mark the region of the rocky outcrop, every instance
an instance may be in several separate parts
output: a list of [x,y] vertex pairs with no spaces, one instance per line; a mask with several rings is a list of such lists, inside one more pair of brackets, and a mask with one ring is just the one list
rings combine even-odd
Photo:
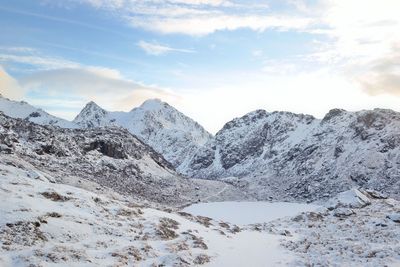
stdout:
[[156,99],[146,101],[139,107],[135,108],[129,112],[110,112],[103,109],[93,102],[88,103],[85,107],[75,119],[73,122],[83,128],[89,128],[117,126],[123,127],[136,136],[141,140],[152,147],[156,151],[164,156],[173,166],[179,170],[185,161],[193,157],[197,150],[202,148],[212,137],[206,130],[197,123],[166,103]]
[[[176,173],[173,166],[158,153],[121,127],[114,127],[87,129],[66,129],[50,126],[42,126],[20,119],[13,119],[0,113],[0,154],[12,154],[28,162],[45,173],[49,173],[60,182],[69,183],[69,177],[77,177],[81,180],[89,180],[128,196],[142,200],[173,205],[180,205],[215,195],[217,200],[218,197],[229,196],[233,199],[242,194],[235,189],[221,182],[191,180],[182,177]],[[224,194],[217,193],[224,189]]]
[[337,109],[330,111],[321,121],[308,115],[279,112],[269,113],[260,109],[227,123],[206,146],[198,150],[187,165],[183,172],[192,177],[220,179],[224,177],[236,177],[261,199],[300,200],[313,200],[329,197],[354,187],[361,187],[386,192],[395,197],[400,197],[400,114],[390,110],[379,109],[356,112],[352,112]]

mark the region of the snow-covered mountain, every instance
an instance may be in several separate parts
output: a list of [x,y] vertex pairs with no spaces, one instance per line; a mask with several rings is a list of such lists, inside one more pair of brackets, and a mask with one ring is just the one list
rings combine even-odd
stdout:
[[208,181],[184,178],[176,173],[173,166],[158,153],[121,127],[113,127],[89,129],[67,129],[49,126],[43,126],[19,119],[14,119],[0,113],[0,153],[14,154],[19,158],[23,159],[42,171],[49,173],[60,182],[76,185],[80,184],[82,179],[92,181],[125,195],[131,196],[137,199],[174,206],[181,205],[203,199],[239,199],[244,196],[239,190],[222,182]]
[[[119,127],[124,128],[150,146],[172,164],[169,169],[176,169],[179,173],[196,178],[208,178],[225,181],[261,199],[298,200],[312,200],[329,197],[355,186],[368,187],[387,192],[399,198],[400,185],[400,114],[394,111],[380,109],[352,112],[336,109],[331,111],[321,120],[308,115],[285,112],[269,112],[258,110],[228,122],[215,136],[211,135],[198,124],[169,105],[158,100],[149,100],[129,112],[108,112],[92,102],[88,103],[72,123],[61,121],[57,118],[49,119],[48,114],[42,111],[40,117],[29,115],[39,111],[25,103],[17,102],[2,98],[0,108],[8,115],[43,124],[48,124],[65,127],[66,122],[71,128],[76,127],[88,129],[87,133],[92,134],[110,128],[114,131]],[[128,140],[132,137],[120,137]]]
[[181,165],[185,164],[185,160],[190,159],[196,151],[212,139],[212,136],[203,127],[168,104],[156,99],[146,101],[139,107],[135,108],[129,112],[109,112],[103,109],[93,102],[88,103],[86,106],[75,119],[73,122],[84,128],[88,128],[101,127],[113,125],[121,126],[125,128],[161,154],[179,170]]
[[337,109],[331,111],[321,120],[313,118],[312,116],[285,112],[277,112],[269,113],[263,110],[257,110],[227,123],[208,144],[197,152],[183,171],[191,177],[208,178],[219,178],[233,176],[243,179],[225,178],[232,183],[247,187],[262,199],[269,197],[281,199],[317,199],[330,196],[355,186],[369,187],[388,192],[399,198],[400,186],[400,113],[389,110],[380,109],[352,112]]
[[[399,245],[400,201],[388,198],[388,193],[399,198],[400,132],[400,114],[389,110],[351,112],[332,110],[321,121],[307,115],[259,110],[228,122],[215,138],[210,137],[179,167],[191,176],[217,178],[216,181],[181,177],[163,156],[125,129],[117,120],[118,116],[131,116],[130,112],[111,115],[91,102],[77,121],[85,129],[69,129],[48,125],[42,126],[24,118],[11,118],[0,111],[0,266],[50,265],[55,266],[220,266],[304,266],[308,265],[329,266],[398,266],[400,260]],[[149,128],[149,137],[165,138],[151,131],[159,131],[171,138],[185,130],[183,120],[171,109],[171,117],[164,108],[156,107],[160,102],[149,101],[135,113],[142,134]],[[253,200],[255,195],[258,199],[303,200],[319,199],[314,203],[247,202]],[[224,201],[212,203],[187,204],[211,201]],[[327,201],[320,199],[335,196]],[[380,192],[365,188],[377,188]]]
[[14,101],[4,97],[0,93],[0,110],[5,114],[10,117],[24,119],[38,124],[45,125],[49,125],[58,126],[64,128],[76,128],[79,127],[75,124],[66,120],[59,118],[49,114],[41,109],[39,109],[23,101]]
[[89,102],[72,122],[56,117],[23,101],[15,101],[5,98],[0,95],[0,109],[4,114],[13,118],[19,118],[42,125],[48,125],[57,126],[63,128],[91,128],[119,126],[124,128],[154,149],[170,162],[179,170],[181,165],[184,165],[186,161],[193,157],[194,153],[205,144],[213,137],[200,125],[171,106],[157,99],[147,100],[139,107],[135,108],[129,112],[110,112],[103,109],[93,102]]

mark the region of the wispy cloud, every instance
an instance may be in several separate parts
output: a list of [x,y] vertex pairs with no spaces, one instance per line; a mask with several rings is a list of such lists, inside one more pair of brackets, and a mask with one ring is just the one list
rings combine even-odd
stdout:
[[[22,64],[29,65],[33,67],[37,70],[44,70],[62,68],[78,68],[83,66],[81,63],[63,58],[62,57],[43,54],[41,50],[29,47],[23,47],[1,46],[0,49],[0,63],[7,64]],[[52,47],[81,53],[87,55],[99,57],[114,61],[121,62],[138,65],[146,65],[146,64],[137,60],[110,55],[105,53],[101,53],[94,51],[67,46],[44,42],[43,45],[48,47]]]
[[81,65],[75,62],[56,57],[43,56],[37,55],[27,55],[7,54],[0,54],[0,62],[10,62],[29,65],[34,66],[40,69],[42,69],[67,68],[65,67],[72,68],[78,67]]
[[161,18],[155,17],[149,17],[144,19],[139,17],[134,16],[129,19],[132,26],[144,28],[148,30],[169,34],[178,33],[198,36],[205,35],[218,31],[227,30],[231,31],[246,28],[255,31],[264,31],[268,29],[291,30],[304,30],[313,23],[312,19],[300,17],[279,16],[237,15],[230,15],[221,14],[212,16],[205,15],[186,17],[178,17],[180,18],[170,17]]
[[38,50],[34,48],[28,47],[22,47],[2,46],[0,49],[0,63],[6,64],[23,64],[32,66],[36,69],[44,69],[67,68],[74,68],[82,66],[79,63],[72,61],[59,57],[54,56],[44,55]]
[[253,1],[245,3],[241,3],[237,1],[215,0],[191,0],[187,1],[181,0],[160,1],[156,0],[145,1],[95,0],[82,0],[78,2],[83,3],[114,14],[118,14],[118,17],[123,18],[130,26],[167,34],[171,34],[176,33],[201,36],[209,34],[217,31],[228,30],[230,31],[245,28],[257,31],[262,31],[274,28],[285,30],[291,29],[298,30],[302,30],[312,25],[314,20],[302,14],[296,16],[287,14],[284,12],[271,13],[269,9],[268,1]]
[[4,46],[0,46],[0,51],[19,53],[32,53],[36,51],[36,49],[29,47],[16,47]]
[[194,50],[186,49],[182,49],[174,48],[156,43],[152,43],[141,40],[137,44],[140,48],[144,50],[147,54],[152,55],[160,55],[165,54],[171,52],[193,53],[195,52]]
[[50,20],[56,22],[71,24],[78,25],[76,26],[84,27],[92,29],[101,30],[99,31],[114,32],[106,28],[97,26],[97,25],[85,23],[81,21],[68,19],[60,17],[57,17],[49,15],[39,13],[31,12],[23,10],[11,8],[3,6],[0,5],[0,10],[15,14],[34,17],[46,20]]

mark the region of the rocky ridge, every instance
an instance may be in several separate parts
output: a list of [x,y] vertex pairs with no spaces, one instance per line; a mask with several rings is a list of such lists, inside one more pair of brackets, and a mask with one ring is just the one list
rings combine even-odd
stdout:
[[314,200],[332,196],[355,186],[370,188],[386,192],[395,197],[399,197],[400,187],[400,113],[389,110],[377,109],[355,112],[349,112],[342,110],[332,110],[321,120],[308,115],[280,112],[269,113],[263,110],[253,112],[229,122],[216,134],[215,138],[197,152],[182,171],[191,177],[221,179],[247,188],[261,199],[273,198],[283,200]]
[[123,127],[136,136],[166,158],[178,171],[185,160],[192,157],[195,152],[213,137],[203,127],[168,104],[157,99],[152,99],[146,101],[140,106],[128,112],[110,112],[103,109],[93,102],[88,103],[73,122],[83,128],[90,128],[110,126],[119,126]]
[[70,184],[74,181],[78,184],[85,180],[92,181],[123,194],[142,200],[174,206],[181,205],[206,198],[217,199],[244,197],[242,193],[234,187],[221,182],[197,180],[190,180],[181,176],[175,172],[174,167],[158,153],[121,127],[113,127],[89,129],[66,129],[50,126],[41,126],[24,120],[11,118],[0,113],[0,153],[14,154],[28,162],[34,166],[56,178],[58,182]]

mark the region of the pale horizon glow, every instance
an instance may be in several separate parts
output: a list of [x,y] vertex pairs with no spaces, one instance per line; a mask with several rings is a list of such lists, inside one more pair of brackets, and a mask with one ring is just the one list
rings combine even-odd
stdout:
[[62,118],[73,119],[88,101],[94,101],[108,111],[128,111],[150,98],[158,98],[170,104],[198,122],[212,133],[216,133],[227,121],[258,109],[273,111],[286,111],[309,114],[321,119],[331,108],[340,108],[351,111],[386,107],[400,112],[400,18],[398,14],[400,2],[395,0],[372,1],[352,0],[291,0],[241,1],[219,0],[172,1],[102,0],[61,1],[19,1],[0,5],[0,22],[6,26],[0,38],[0,93],[12,99],[24,100]]

